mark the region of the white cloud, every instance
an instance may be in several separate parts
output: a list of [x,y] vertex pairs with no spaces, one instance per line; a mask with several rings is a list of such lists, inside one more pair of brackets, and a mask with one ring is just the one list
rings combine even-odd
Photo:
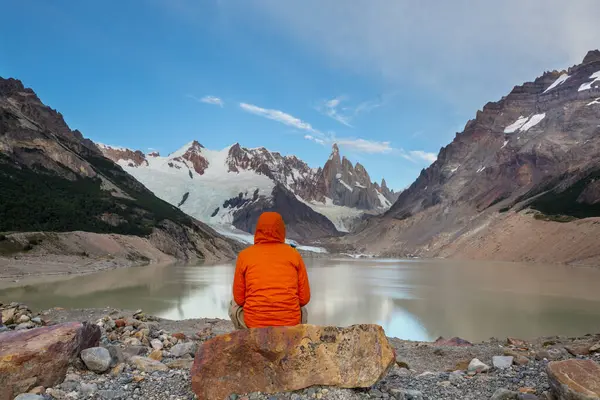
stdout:
[[338,145],[346,147],[352,150],[364,153],[373,154],[390,153],[395,150],[390,146],[390,142],[386,141],[384,142],[361,139],[339,139],[336,141]]
[[313,142],[317,143],[321,145],[325,145],[325,141],[321,139],[315,137],[311,135],[305,135],[304,138],[308,140],[315,141]]
[[318,130],[314,129],[310,124],[299,119],[289,114],[279,110],[262,108],[258,106],[246,103],[240,103],[239,105],[241,109],[247,112],[267,118],[298,129],[304,130],[309,132],[321,134]]
[[425,161],[431,163],[435,162],[437,159],[437,155],[433,153],[423,151],[419,150],[414,150],[409,152],[410,157],[413,161],[416,160]]
[[186,96],[198,102],[200,102],[213,105],[217,105],[221,107],[225,106],[224,105],[224,101],[220,98],[215,96],[208,95],[201,98],[199,98],[193,95],[190,94]]
[[224,104],[223,100],[217,97],[208,95],[200,99],[201,102],[214,105],[217,105],[223,108]]

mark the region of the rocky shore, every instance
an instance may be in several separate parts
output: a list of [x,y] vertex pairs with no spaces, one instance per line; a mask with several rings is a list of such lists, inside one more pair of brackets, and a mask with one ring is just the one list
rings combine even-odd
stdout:
[[[89,321],[100,328],[100,346],[85,350],[69,365],[65,380],[50,387],[27,388],[29,393],[16,396],[20,400],[65,399],[196,399],[191,387],[190,371],[197,348],[205,341],[234,329],[228,321],[208,319],[174,321],[161,319],[146,315],[142,310],[132,311],[112,309],[80,309],[68,310],[56,308],[35,313],[23,304],[9,303],[0,306],[3,323],[0,327],[0,353],[2,349],[3,335],[14,330],[25,330],[40,326],[52,326],[69,321]],[[511,338],[505,340],[493,339],[485,342],[472,344],[461,339],[440,339],[435,342],[414,342],[388,338],[396,353],[396,364],[380,382],[367,389],[343,389],[328,387],[312,387],[300,391],[274,394],[246,393],[231,395],[230,399],[367,399],[372,398],[418,400],[437,399],[492,399],[549,400],[556,399],[559,381],[551,372],[548,366],[552,361],[565,360],[575,363],[589,362],[592,367],[600,361],[600,335],[588,335],[576,338],[546,337],[528,341]],[[600,386],[600,375],[595,382]],[[570,364],[561,364],[566,369]]]

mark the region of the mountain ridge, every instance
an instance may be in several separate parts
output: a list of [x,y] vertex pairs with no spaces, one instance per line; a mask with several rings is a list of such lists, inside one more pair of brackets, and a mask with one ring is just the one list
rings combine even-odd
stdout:
[[[385,211],[397,197],[396,193],[388,188],[384,179],[381,185],[371,181],[366,169],[359,163],[353,164],[346,158],[341,158],[337,145],[333,144],[331,155],[323,167],[313,168],[294,155],[282,155],[268,150],[264,147],[246,148],[237,143],[218,151],[208,149],[195,140],[164,157],[155,152],[146,155],[139,151],[101,144],[96,144],[104,155],[118,163],[162,198],[193,216],[212,224],[229,224],[251,233],[260,212],[270,210],[280,211],[288,224],[292,239],[315,239],[348,231],[366,215],[373,215]],[[309,225],[304,222],[312,222],[314,229],[307,229]]]
[[176,208],[159,199],[121,168],[103,155],[92,141],[83,137],[80,131],[70,129],[59,112],[43,104],[32,89],[25,88],[20,80],[0,78],[0,199],[0,231],[49,231],[58,232],[83,231],[99,233],[143,236],[164,253],[179,259],[188,260],[208,258],[213,259],[233,257],[236,246],[206,225],[186,215]]
[[[550,244],[561,239],[548,237],[544,232],[558,232],[568,226],[554,227],[558,220],[568,221],[590,232],[596,232],[594,220],[600,216],[600,189],[597,182],[600,174],[600,59],[598,50],[587,54],[583,62],[562,71],[546,72],[532,81],[514,87],[509,94],[494,102],[488,102],[453,140],[441,149],[436,161],[422,172],[412,185],[398,196],[398,200],[383,216],[373,219],[359,232],[338,242],[354,246],[364,251],[390,255],[459,256],[461,252],[478,258],[478,244],[486,256],[512,260],[540,259],[544,254],[527,253],[527,243],[533,243],[522,232],[532,227],[528,218],[534,219],[533,225]],[[600,246],[598,240],[583,238],[589,245],[577,255],[563,249],[563,255],[547,250],[560,261],[569,255],[570,260],[597,259]],[[522,238],[519,250],[508,248],[509,238],[499,234],[504,230]]]

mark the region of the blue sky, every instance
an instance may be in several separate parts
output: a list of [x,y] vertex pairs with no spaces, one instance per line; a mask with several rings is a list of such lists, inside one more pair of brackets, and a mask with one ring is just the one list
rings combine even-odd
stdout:
[[393,189],[408,186],[487,101],[497,100],[523,81],[531,80],[546,70],[562,69],[579,62],[588,50],[600,47],[600,9],[593,0],[582,0],[570,5],[558,0],[504,1],[431,1],[425,5],[411,1],[323,0],[288,1],[182,0],[108,0],[103,2],[30,0],[5,2],[2,7],[5,17],[0,25],[0,77],[16,77],[35,90],[45,103],[62,112],[71,128],[98,142],[170,153],[194,138],[208,148],[219,149],[236,142],[248,147],[264,146],[284,154],[295,154],[313,166],[323,165],[334,141],[340,143],[343,154],[365,165],[375,181],[384,177]]

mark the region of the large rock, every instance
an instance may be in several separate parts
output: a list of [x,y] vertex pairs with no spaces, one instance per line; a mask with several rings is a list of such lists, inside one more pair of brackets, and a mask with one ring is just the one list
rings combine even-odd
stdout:
[[110,353],[108,349],[101,347],[94,347],[92,348],[86,349],[81,352],[81,358],[89,370],[99,373],[105,372],[109,369],[112,362],[112,358]]
[[600,366],[592,360],[586,360],[570,359],[572,360],[550,362],[548,365],[548,374],[551,386],[556,396],[560,400],[600,400]]
[[70,322],[47,327],[43,327],[24,331],[7,332],[0,334],[0,389],[0,400],[11,400],[18,394],[37,386],[51,387],[63,381],[69,363],[78,356],[83,349],[96,346],[100,338],[101,333],[98,326],[86,323]]
[[322,327],[310,325],[299,325],[294,327],[272,327],[238,331],[213,338],[205,342],[198,350],[192,369],[192,387],[199,399],[223,399],[232,394],[255,392],[271,393],[296,390],[316,385],[336,386],[345,388],[370,387],[385,375],[395,362],[395,354],[380,325],[356,325],[348,328]]

